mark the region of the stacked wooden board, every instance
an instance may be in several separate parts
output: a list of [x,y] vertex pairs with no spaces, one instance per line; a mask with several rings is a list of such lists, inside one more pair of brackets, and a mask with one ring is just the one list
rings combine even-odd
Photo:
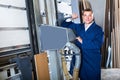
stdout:
[[83,5],[83,7],[84,9],[91,8],[90,2],[87,0],[81,0]]
[[114,16],[114,21],[115,21],[113,25],[115,26],[112,28],[111,37],[111,41],[112,53],[113,57],[112,55],[113,67],[116,68],[120,68],[120,34],[119,36],[120,32],[120,1],[118,0],[116,0],[112,3],[114,3],[114,7],[116,8],[113,9],[114,13],[113,18]]
[[[106,50],[104,51],[106,55],[106,52],[108,57],[109,58],[111,58],[106,60],[108,61],[106,62],[109,62],[111,66],[106,66],[109,67],[116,68],[120,68],[120,35],[119,37],[120,31],[120,1],[118,0],[109,0],[108,2],[107,0],[106,7],[106,15],[107,17],[105,19],[105,42],[106,46],[105,44]],[[111,48],[110,53],[111,56],[108,56],[109,54],[108,47],[109,47]]]

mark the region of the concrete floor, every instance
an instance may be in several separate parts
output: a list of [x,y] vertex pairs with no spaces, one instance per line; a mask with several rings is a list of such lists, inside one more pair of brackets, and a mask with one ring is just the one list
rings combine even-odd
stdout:
[[114,68],[110,69],[102,69],[101,72],[101,80],[120,80],[120,67],[119,69],[117,68],[112,69]]

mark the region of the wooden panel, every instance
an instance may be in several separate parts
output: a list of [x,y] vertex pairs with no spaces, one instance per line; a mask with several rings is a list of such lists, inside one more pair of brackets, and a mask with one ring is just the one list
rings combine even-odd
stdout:
[[115,11],[114,9],[115,13],[114,20],[115,20],[115,24],[113,25],[115,25],[115,29],[113,29],[114,33],[114,37],[112,41],[114,41],[114,46],[113,44],[114,48],[113,59],[113,68],[120,68],[120,61],[119,63],[120,59],[120,36],[119,38],[120,31],[120,27],[119,29],[120,23],[120,6],[119,8],[120,4],[120,1],[119,0],[115,0]]
[[37,80],[50,80],[49,70],[48,63],[47,53],[40,53],[42,54],[37,54],[34,56],[36,69],[37,76]]

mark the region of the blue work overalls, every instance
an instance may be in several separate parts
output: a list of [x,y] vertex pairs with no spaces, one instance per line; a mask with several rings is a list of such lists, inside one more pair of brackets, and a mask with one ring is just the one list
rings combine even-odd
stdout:
[[[79,74],[80,80],[100,80],[101,78],[101,55],[100,51],[103,41],[103,36],[104,34],[102,28],[99,26],[94,22],[92,24],[87,30],[86,32],[85,30],[84,23],[78,24],[71,22],[73,21],[69,22],[63,21],[62,25],[60,26],[64,27],[71,28],[75,33],[77,37],[79,36],[81,37],[83,42],[82,41],[82,45],[79,41],[75,40],[76,47],[77,45],[81,50],[81,64]],[[73,67],[75,65],[71,65],[70,73],[71,71],[72,73]],[[74,60],[75,56],[73,59],[73,62],[75,62]]]

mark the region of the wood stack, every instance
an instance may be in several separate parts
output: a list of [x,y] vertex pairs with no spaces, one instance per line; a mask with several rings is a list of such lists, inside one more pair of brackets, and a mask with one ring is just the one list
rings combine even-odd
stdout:
[[113,59],[113,67],[118,68],[120,68],[120,34],[119,36],[120,32],[120,1],[119,0],[115,0],[114,4],[115,2],[115,6],[114,15],[115,13],[114,18],[115,22],[114,26],[116,26],[112,29],[112,33],[111,34],[113,38],[111,42],[113,45],[112,44],[113,49],[112,47]]
[[105,14],[109,14],[107,15],[109,16],[106,22],[108,22],[108,23],[104,25],[108,25],[104,27],[109,27],[104,29],[110,29],[108,30],[104,30],[109,32],[105,32],[106,34],[105,33],[105,38],[108,38],[108,44],[107,49],[109,45],[111,48],[111,60],[112,66],[110,67],[115,68],[120,68],[120,34],[119,36],[120,32],[120,1],[118,0],[110,0],[112,1],[108,1],[108,3],[106,5],[110,4],[109,5],[108,10],[105,10],[109,12]]
[[87,0],[82,0],[83,8],[84,9],[91,8],[90,2]]

